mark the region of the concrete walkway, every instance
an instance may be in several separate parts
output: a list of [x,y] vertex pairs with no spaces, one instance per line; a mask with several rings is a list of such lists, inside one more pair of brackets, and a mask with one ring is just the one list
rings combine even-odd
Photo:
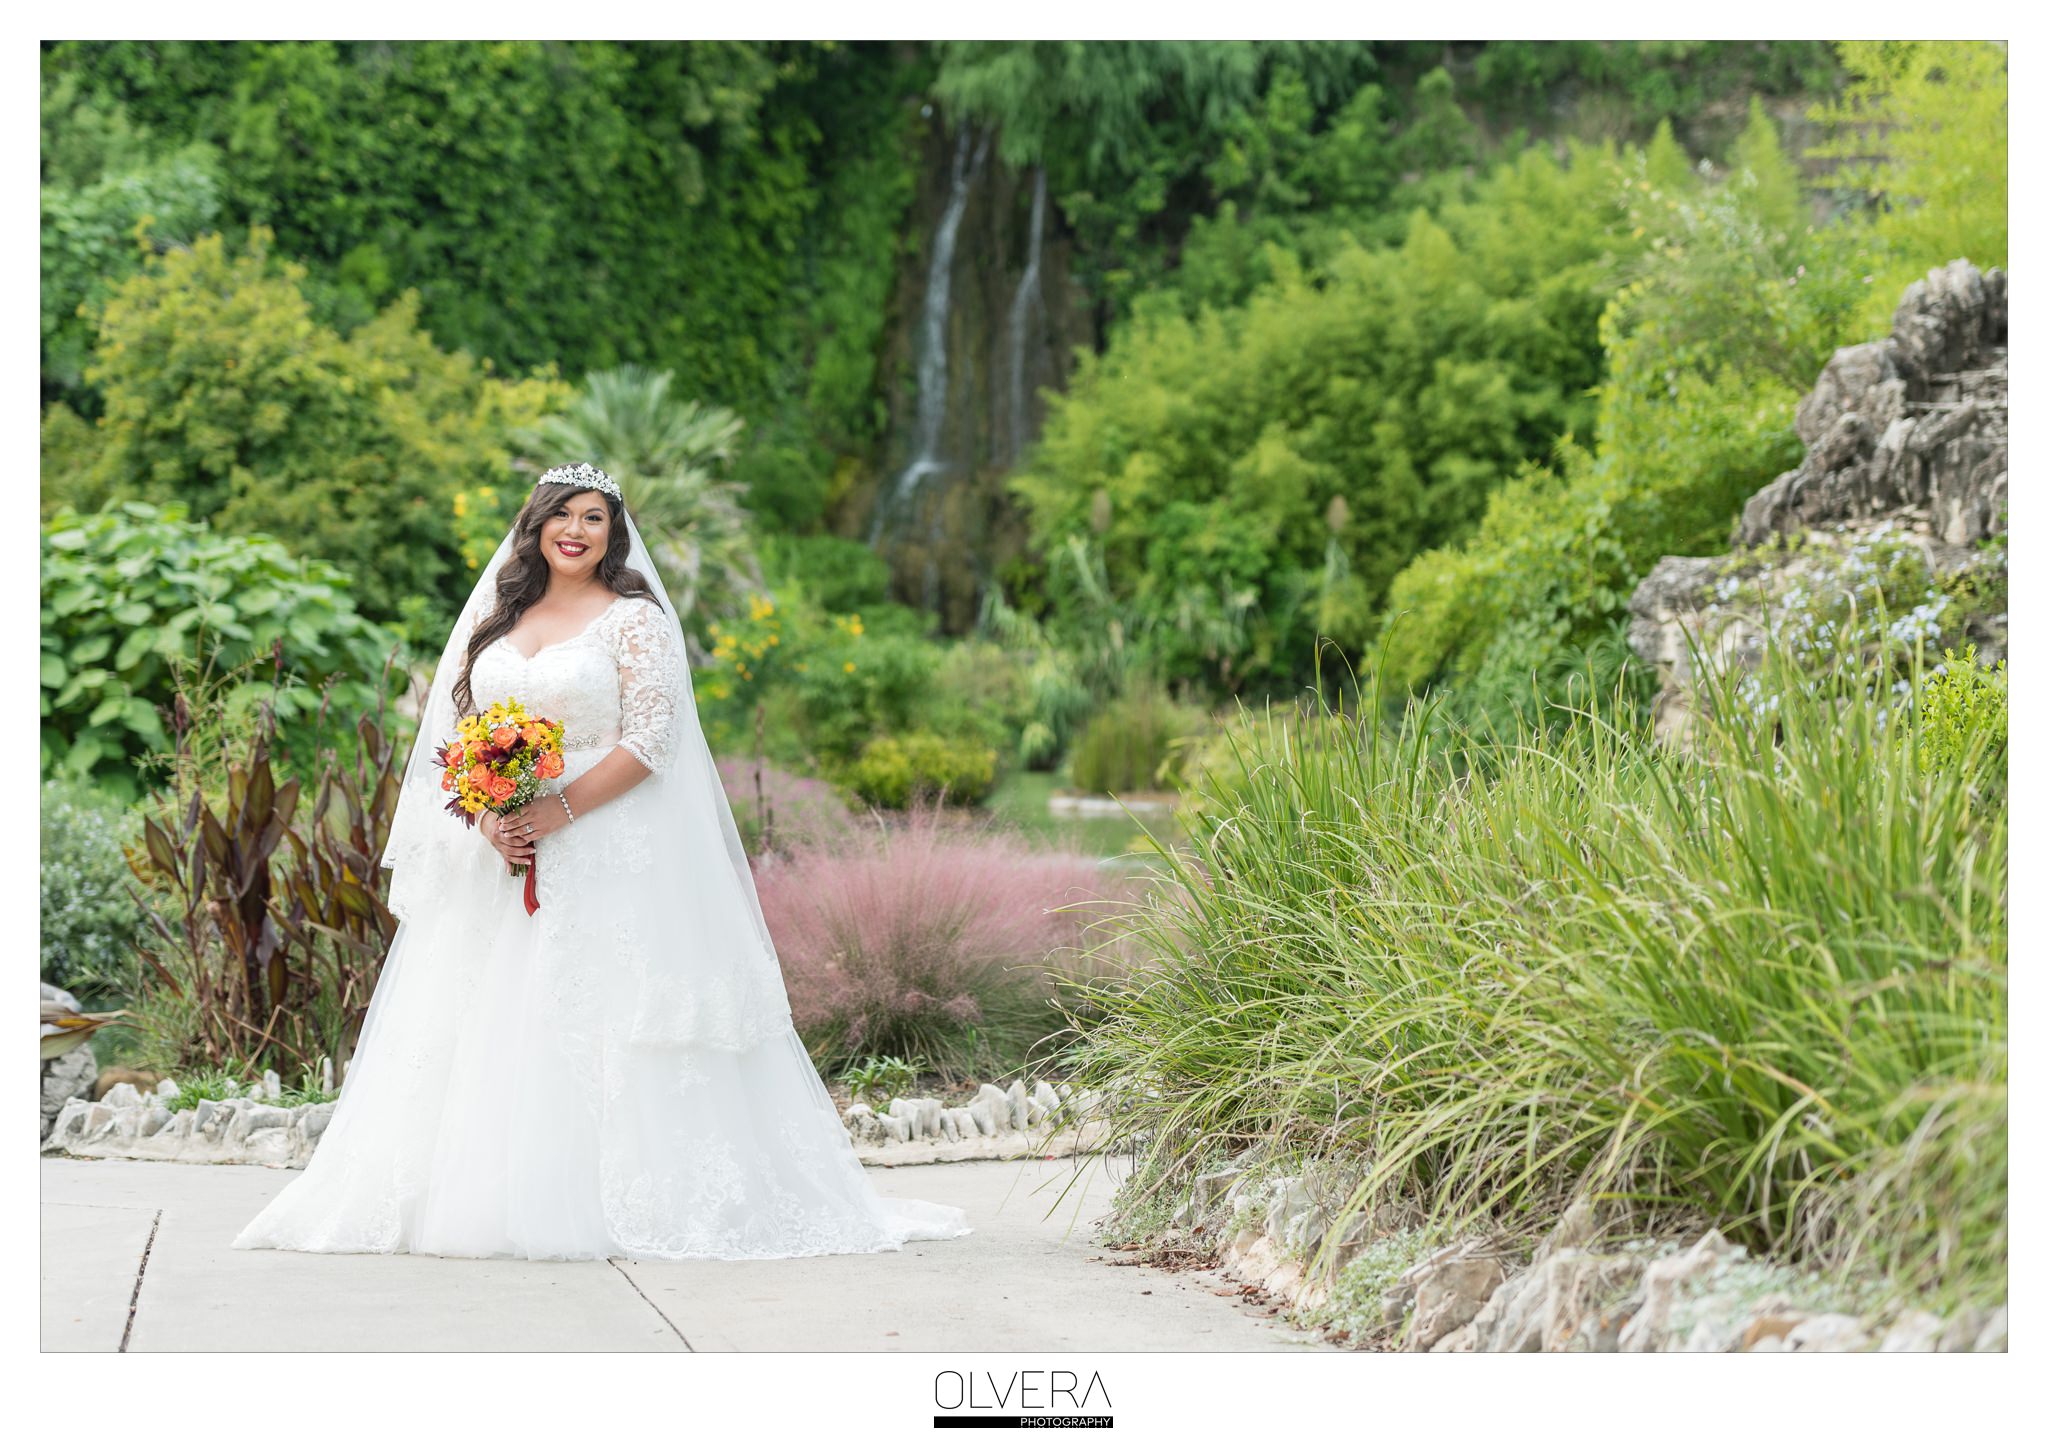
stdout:
[[1215,1293],[1223,1281],[1207,1273],[1110,1266],[1117,1254],[1092,1243],[1093,1230],[1129,1160],[1096,1158],[1076,1181],[1074,1160],[979,1161],[871,1171],[881,1193],[963,1205],[975,1232],[957,1240],[909,1243],[901,1252],[745,1262],[540,1262],[231,1250],[229,1240],[288,1179],[280,1169],[57,1158],[42,1160],[42,1349],[47,1350],[784,1350],[1071,1351],[1312,1349],[1324,1345]]

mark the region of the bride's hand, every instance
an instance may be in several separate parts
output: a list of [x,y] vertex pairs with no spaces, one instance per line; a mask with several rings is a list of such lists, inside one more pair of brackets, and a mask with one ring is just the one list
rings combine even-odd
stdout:
[[478,827],[494,850],[506,861],[509,875],[514,866],[530,865],[533,855],[532,843],[522,834],[507,828],[507,818],[491,812],[485,812],[479,820]]
[[523,807],[503,817],[503,829],[512,839],[536,843],[568,825],[569,817],[559,796],[551,792],[536,798]]

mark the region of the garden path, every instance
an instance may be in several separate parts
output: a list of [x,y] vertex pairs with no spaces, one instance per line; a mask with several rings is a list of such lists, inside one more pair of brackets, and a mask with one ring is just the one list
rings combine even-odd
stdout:
[[909,1243],[901,1252],[747,1262],[541,1262],[232,1251],[229,1239],[288,1180],[275,1168],[53,1158],[42,1160],[42,1346],[44,1350],[737,1350],[1098,1351],[1311,1349],[1324,1345],[1215,1293],[1210,1275],[1108,1265],[1117,1255],[1091,1242],[1092,1220],[1103,1214],[1129,1160],[1093,1158],[1076,1178],[1075,1160],[973,1161],[870,1171],[884,1196],[920,1197],[965,1206],[975,1232],[957,1240]]

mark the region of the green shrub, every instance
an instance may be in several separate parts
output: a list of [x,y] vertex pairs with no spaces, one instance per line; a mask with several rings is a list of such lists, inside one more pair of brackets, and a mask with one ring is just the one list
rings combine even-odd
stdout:
[[1968,644],[1960,658],[1952,648],[1944,650],[1943,662],[1924,674],[1919,691],[1919,761],[1923,769],[1980,775],[2002,787],[2008,734],[2006,660],[2000,659],[1994,668],[1977,662],[1975,644]]
[[1075,788],[1091,793],[1144,791],[1160,788],[1162,770],[1168,769],[1206,722],[1201,711],[1175,702],[1162,688],[1151,684],[1112,702],[1088,720],[1073,748],[1071,776]]
[[136,838],[119,803],[86,786],[62,780],[46,780],[41,787],[40,836],[40,979],[81,994],[117,991],[126,976],[141,923],[141,914],[127,888],[132,879],[122,847]]
[[112,789],[132,791],[143,777],[133,762],[138,755],[169,749],[177,669],[202,666],[249,673],[222,705],[232,711],[259,697],[273,704],[289,755],[309,758],[328,737],[347,739],[351,719],[376,707],[396,638],[358,614],[347,576],[326,564],[299,558],[267,535],[236,536],[185,520],[184,510],[133,502],[86,516],[62,509],[42,527],[41,755],[43,772],[95,777]]
[[918,731],[878,737],[870,741],[843,774],[843,782],[865,802],[886,808],[906,808],[943,790],[947,804],[971,805],[985,798],[994,782],[996,751],[979,745],[953,740],[931,732]]

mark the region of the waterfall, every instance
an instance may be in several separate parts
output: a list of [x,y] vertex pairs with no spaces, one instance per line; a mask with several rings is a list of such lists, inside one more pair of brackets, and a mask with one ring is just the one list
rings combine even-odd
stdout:
[[1034,302],[1042,309],[1043,301],[1040,279],[1040,264],[1046,200],[1045,168],[1042,162],[1035,170],[1033,187],[1027,264],[1020,279],[1010,312],[1011,364],[1010,371],[1010,414],[1009,460],[1013,465],[1024,451],[1029,424],[1026,381],[1026,329]]
[[869,537],[870,546],[879,541],[885,521],[907,506],[923,480],[945,466],[937,454],[945,415],[947,383],[946,335],[956,237],[965,211],[972,181],[986,155],[993,131],[984,131],[970,167],[967,156],[971,127],[963,127],[956,143],[949,196],[934,237],[918,341],[918,391],[911,459],[876,509]]

